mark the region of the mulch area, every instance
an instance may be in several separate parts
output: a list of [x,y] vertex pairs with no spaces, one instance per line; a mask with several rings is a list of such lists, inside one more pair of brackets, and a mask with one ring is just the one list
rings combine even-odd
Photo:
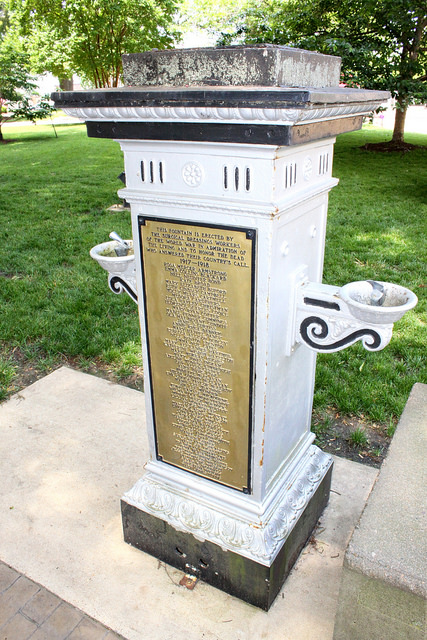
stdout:
[[[386,456],[388,448],[391,442],[391,438],[387,433],[388,426],[384,424],[376,424],[368,421],[363,417],[344,415],[333,409],[328,409],[327,414],[326,426],[324,426],[324,417],[320,418],[314,411],[313,416],[313,430],[317,431],[316,443],[323,451],[374,467],[379,468]],[[354,431],[362,432],[366,438],[366,442],[354,444]]]
[[43,366],[38,365],[32,360],[27,358],[19,348],[15,348],[9,355],[15,368],[15,376],[10,389],[10,394],[15,393],[42,378],[61,366],[65,366],[91,374],[121,385],[130,387],[140,391],[144,391],[142,369],[135,368],[135,372],[131,375],[124,377],[119,377],[106,363],[99,359],[95,359],[83,367],[78,359],[64,356],[66,355],[58,355],[57,362],[51,367],[47,369]]

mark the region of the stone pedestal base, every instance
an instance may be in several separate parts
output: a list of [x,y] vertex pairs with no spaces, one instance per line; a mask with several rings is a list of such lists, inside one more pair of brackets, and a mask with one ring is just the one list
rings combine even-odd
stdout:
[[268,611],[303,547],[308,539],[329,499],[332,468],[330,464],[305,505],[299,512],[294,524],[283,540],[271,564],[266,565],[219,546],[207,540],[202,541],[197,539],[189,532],[177,530],[163,519],[146,512],[122,499],[122,513],[124,536],[126,542],[187,573],[194,575],[208,583],[255,606]]

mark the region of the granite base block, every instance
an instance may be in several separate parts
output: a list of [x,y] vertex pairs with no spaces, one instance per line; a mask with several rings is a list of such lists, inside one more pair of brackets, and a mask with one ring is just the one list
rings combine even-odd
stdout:
[[268,611],[314,528],[329,499],[332,468],[331,466],[288,536],[283,543],[271,566],[266,566],[251,559],[226,550],[211,542],[198,540],[190,533],[177,530],[163,520],[145,512],[122,500],[122,517],[125,542],[188,574],[194,575],[209,584],[264,610]]

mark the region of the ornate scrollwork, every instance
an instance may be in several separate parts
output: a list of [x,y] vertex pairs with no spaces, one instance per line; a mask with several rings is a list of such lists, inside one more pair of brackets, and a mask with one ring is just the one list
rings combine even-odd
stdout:
[[[348,324],[346,328],[346,333],[343,337],[331,342],[327,340],[331,333],[335,337],[337,326],[335,326],[335,331],[331,332],[326,320],[317,316],[309,316],[302,321],[300,327],[300,334],[304,342],[309,346],[317,351],[335,351],[340,350],[352,344],[358,340],[362,341],[364,348],[370,351],[375,351],[381,346],[382,340],[381,336],[378,332],[371,328],[365,327],[348,332]],[[341,336],[343,328],[341,325]]]
[[112,292],[118,295],[125,291],[131,298],[134,302],[138,302],[138,297],[136,291],[131,284],[119,276],[115,275],[109,277],[109,286]]

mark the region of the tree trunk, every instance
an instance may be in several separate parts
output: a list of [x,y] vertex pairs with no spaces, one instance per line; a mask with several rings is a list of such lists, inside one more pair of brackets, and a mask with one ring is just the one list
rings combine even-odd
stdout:
[[392,142],[396,144],[403,144],[404,140],[404,129],[407,110],[407,105],[406,105],[398,100],[397,103],[394,128],[392,139]]
[[73,78],[59,78],[59,82],[60,88],[63,91],[72,91],[73,89]]

